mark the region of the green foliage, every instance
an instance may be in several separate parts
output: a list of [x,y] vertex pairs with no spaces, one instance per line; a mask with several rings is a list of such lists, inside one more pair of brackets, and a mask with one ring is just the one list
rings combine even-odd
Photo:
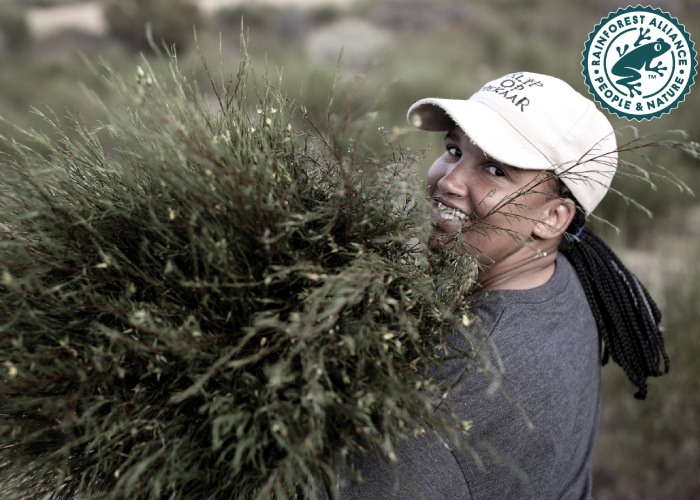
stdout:
[[[342,120],[320,127],[269,84],[258,89],[258,101],[247,101],[248,63],[244,57],[237,74],[213,84],[208,98],[181,73],[174,61],[158,71],[143,61],[135,83],[110,73],[108,80],[118,99],[104,109],[106,121],[94,128],[74,117],[72,139],[52,115],[44,115],[59,137],[28,131],[25,142],[6,141],[11,153],[2,157],[0,190],[0,483],[7,495],[55,498],[286,498],[324,484],[332,493],[337,485],[335,465],[359,452],[379,453],[391,462],[396,441],[427,428],[456,440],[466,425],[430,410],[434,395],[444,390],[422,374],[438,354],[443,329],[459,327],[463,312],[459,306],[475,262],[448,260],[445,268],[431,267],[424,250],[430,217],[422,186],[412,178],[413,159],[398,152],[384,160],[365,156],[356,142],[340,141],[348,132]],[[436,297],[436,275],[447,291]]]
[[261,30],[269,28],[280,16],[279,8],[272,6],[266,6],[247,2],[223,9],[216,15],[217,21],[226,29],[238,31],[242,22],[248,29],[257,30]]
[[162,41],[169,45],[175,44],[179,52],[185,50],[192,41],[193,28],[199,25],[201,21],[198,8],[191,0],[109,0],[105,5],[105,16],[112,34],[137,50],[145,50],[149,48],[146,25],[150,25],[154,41],[158,44]]
[[[78,110],[89,121],[93,122],[105,117],[97,104],[85,98],[85,93],[81,87],[81,83],[88,86],[102,97],[108,100],[115,99],[108,90],[103,78],[91,70],[89,66],[75,54],[42,51],[30,57],[19,54],[9,55],[4,58],[0,55],[0,62],[3,66],[12,67],[12,71],[0,71],[0,135],[15,136],[22,136],[18,129],[39,129],[55,138],[54,131],[47,127],[46,121],[31,111],[32,106]],[[103,53],[103,57],[109,61],[112,68],[131,71],[134,64],[132,57],[118,44],[114,43]],[[7,143],[0,141],[0,151],[8,151]],[[73,136],[73,131],[67,130],[68,135]]]
[[310,9],[310,13],[309,14],[313,25],[324,25],[338,20],[343,17],[344,11],[340,6],[333,4],[328,4],[324,5],[319,5]]
[[19,7],[11,5],[0,5],[0,51],[4,46],[8,49],[13,50],[24,49],[31,43],[31,37],[26,19],[25,10]]

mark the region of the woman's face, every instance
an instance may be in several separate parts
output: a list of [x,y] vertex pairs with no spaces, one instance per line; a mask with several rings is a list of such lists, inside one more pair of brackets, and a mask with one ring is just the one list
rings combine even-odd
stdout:
[[463,251],[475,255],[483,265],[491,266],[524,249],[530,258],[538,252],[527,247],[533,243],[533,229],[544,220],[546,204],[553,199],[552,189],[553,183],[551,174],[541,171],[516,169],[487,157],[483,151],[471,141],[459,127],[455,126],[445,137],[445,151],[433,164],[429,170],[427,178],[429,194],[433,201],[434,230],[431,239],[431,245],[434,249],[439,245],[453,245],[458,237],[464,245]]

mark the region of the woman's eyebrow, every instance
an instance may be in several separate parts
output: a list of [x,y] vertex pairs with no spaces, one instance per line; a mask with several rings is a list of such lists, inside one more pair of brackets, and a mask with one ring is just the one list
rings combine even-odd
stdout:
[[451,140],[457,142],[458,142],[458,137],[452,132],[454,131],[450,131],[445,135],[444,140]]

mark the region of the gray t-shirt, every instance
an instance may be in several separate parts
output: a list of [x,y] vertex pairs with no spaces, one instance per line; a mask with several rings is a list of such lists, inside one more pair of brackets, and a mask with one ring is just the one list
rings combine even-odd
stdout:
[[[409,441],[397,451],[398,460],[397,475],[373,457],[360,457],[358,463],[364,479],[360,484],[348,475],[341,481],[341,499],[504,499],[591,499],[591,460],[598,427],[600,406],[600,364],[598,332],[586,298],[575,272],[565,257],[559,254],[554,275],[545,285],[530,290],[498,291],[474,295],[473,306],[496,347],[503,364],[502,391],[487,392],[492,379],[479,370],[470,370],[452,390],[444,403],[462,419],[474,421],[469,440],[471,450],[443,448],[429,433]],[[457,380],[465,372],[465,362],[452,360],[441,371],[448,381]]]

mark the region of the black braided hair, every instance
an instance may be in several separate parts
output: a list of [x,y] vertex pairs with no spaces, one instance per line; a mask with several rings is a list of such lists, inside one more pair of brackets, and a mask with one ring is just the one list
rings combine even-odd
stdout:
[[[648,292],[633,273],[626,268],[617,256],[586,224],[586,213],[577,203],[576,214],[568,228],[560,249],[575,269],[582,285],[595,319],[603,347],[602,364],[606,364],[610,358],[622,367],[629,379],[638,389],[634,396],[638,399],[645,399],[647,394],[647,378],[669,372],[669,359],[665,350],[660,311]],[[562,195],[574,199],[562,184]],[[663,360],[663,371],[659,367]]]

